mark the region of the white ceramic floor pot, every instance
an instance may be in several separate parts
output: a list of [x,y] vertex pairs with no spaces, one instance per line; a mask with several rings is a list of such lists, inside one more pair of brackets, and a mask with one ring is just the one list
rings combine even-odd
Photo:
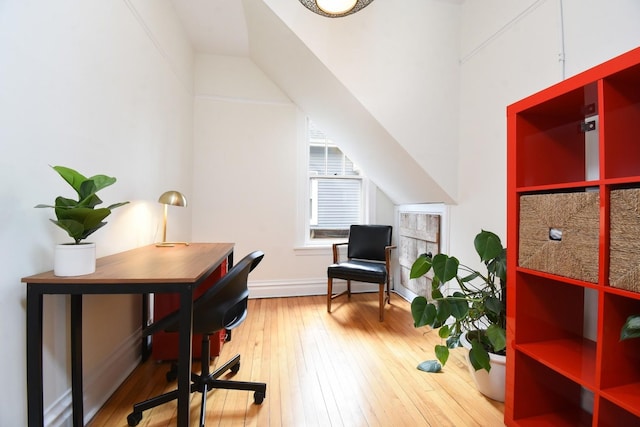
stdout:
[[489,353],[491,369],[489,373],[483,369],[475,371],[470,361],[468,349],[471,349],[471,344],[466,338],[466,334],[462,334],[459,341],[466,350],[465,355],[469,371],[479,391],[484,395],[492,399],[503,403],[505,399],[506,375],[506,356]]
[[95,272],[96,262],[96,248],[95,243],[83,243],[79,244],[60,244],[56,246],[54,256],[54,274],[57,276],[76,276],[88,274]]

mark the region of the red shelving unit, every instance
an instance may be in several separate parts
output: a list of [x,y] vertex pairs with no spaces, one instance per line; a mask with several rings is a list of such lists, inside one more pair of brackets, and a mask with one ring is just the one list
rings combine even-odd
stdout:
[[[623,274],[615,268],[614,239],[630,238],[640,241],[640,236],[622,236],[613,229],[618,217],[611,214],[611,194],[617,190],[640,188],[640,47],[510,105],[507,109],[508,139],[507,159],[508,163],[507,216],[508,277],[507,300],[508,326],[507,388],[505,406],[505,423],[510,426],[597,426],[640,425],[640,339],[619,341],[620,330],[628,315],[640,313],[640,293],[612,286],[610,280]],[[522,266],[519,254],[522,243],[525,239],[520,201],[522,196],[598,192],[599,214],[593,220],[598,226],[597,283],[571,274],[564,275]],[[566,231],[558,241],[552,236],[540,245],[572,244]],[[629,251],[640,254],[640,243],[637,248],[631,244]]]

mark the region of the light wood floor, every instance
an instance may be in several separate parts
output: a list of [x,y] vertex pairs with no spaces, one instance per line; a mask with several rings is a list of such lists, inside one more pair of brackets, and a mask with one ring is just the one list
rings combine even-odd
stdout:
[[[241,367],[234,379],[267,382],[267,395],[262,405],[253,404],[253,392],[216,390],[210,393],[207,404],[207,426],[280,426],[287,427],[310,426],[503,426],[503,404],[487,399],[476,391],[468,372],[460,349],[454,350],[442,374],[428,374],[415,369],[419,362],[433,358],[433,343],[439,340],[436,333],[414,328],[408,303],[396,295],[392,295],[392,305],[386,307],[384,323],[378,322],[377,294],[355,294],[350,301],[345,297],[333,301],[333,314],[326,313],[326,298],[322,296],[250,300],[247,320],[233,332],[232,340],[224,345],[221,356],[213,362],[221,364],[237,353],[241,353]],[[169,365],[148,361],[138,367],[95,417],[89,426],[124,426],[132,404],[176,387],[174,383],[167,383],[164,377]],[[155,427],[175,425],[176,403],[171,402],[144,413],[140,426]],[[192,418],[195,426],[199,415],[199,393],[192,398]]]

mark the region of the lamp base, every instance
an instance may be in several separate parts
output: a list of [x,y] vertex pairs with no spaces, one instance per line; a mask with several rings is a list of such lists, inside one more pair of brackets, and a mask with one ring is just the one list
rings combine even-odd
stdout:
[[155,244],[156,247],[173,247],[177,245],[183,245],[188,246],[191,244],[188,242],[160,242]]

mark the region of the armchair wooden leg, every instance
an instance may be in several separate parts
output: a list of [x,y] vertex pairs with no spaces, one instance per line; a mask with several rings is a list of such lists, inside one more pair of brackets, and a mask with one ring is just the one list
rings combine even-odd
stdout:
[[385,291],[384,287],[385,287],[384,283],[380,283],[382,284],[379,284],[379,320],[381,323],[384,319],[384,307],[385,295]]
[[327,312],[330,313],[331,313],[331,309],[332,293],[333,295],[332,288],[332,278],[329,277],[328,280],[327,302]]
[[386,301],[389,305],[390,303],[390,289],[389,282],[387,282],[386,287]]

